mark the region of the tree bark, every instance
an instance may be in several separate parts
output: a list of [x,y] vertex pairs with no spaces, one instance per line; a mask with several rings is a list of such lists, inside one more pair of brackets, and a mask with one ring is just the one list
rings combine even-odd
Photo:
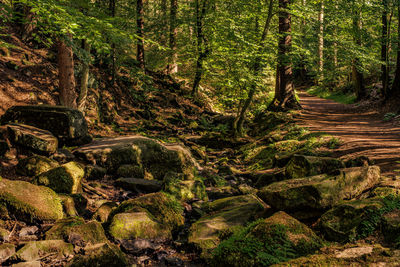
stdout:
[[318,62],[320,81],[323,81],[324,77],[324,0],[320,0],[320,4],[319,21],[319,25],[318,44],[318,50],[319,62]]
[[[72,108],[76,108],[77,107],[76,103],[76,99],[77,95],[75,89],[74,64],[73,51],[71,46],[67,45],[64,40],[59,39],[57,44],[58,48],[58,60],[59,82],[59,97],[61,105]],[[67,36],[68,41],[72,42],[72,36]]]
[[[334,27],[333,30],[333,39],[334,37],[333,46],[333,52],[334,52],[333,56],[333,60],[335,71],[337,70],[338,66],[338,40],[337,27]],[[335,11],[339,11],[337,10],[339,9],[337,4],[335,4]]]
[[396,67],[395,76],[390,94],[390,96],[400,96],[400,1],[397,1],[398,7],[397,5],[398,11],[398,27],[397,52]]
[[291,0],[279,0],[279,32],[278,59],[279,87],[276,88],[275,95],[274,99],[268,108],[269,110],[274,111],[283,111],[293,109],[300,109],[301,107],[299,103],[296,98],[293,85],[293,78],[292,65],[290,55],[291,50],[292,46],[291,25],[291,15],[288,10]]
[[[111,48],[111,62],[112,60],[111,68],[112,84],[114,84],[116,79],[117,66],[116,65],[116,47],[115,43],[112,43]],[[112,18],[113,16],[113,19],[116,15],[116,0],[110,0],[109,3],[109,11]]]
[[[77,106],[80,111],[84,112],[86,108],[86,103],[88,91],[88,85],[89,73],[90,69],[89,66],[89,61],[85,61],[84,60],[83,65],[82,73],[80,81],[80,91],[77,103]],[[90,44],[86,41],[88,40],[83,40],[83,47],[84,51],[90,55]]]
[[389,79],[388,66],[388,4],[387,0],[382,0],[382,24],[381,55],[381,59],[382,63],[381,68],[382,74],[381,78],[382,84],[382,94],[385,98],[387,95],[387,91]]
[[144,11],[143,0],[137,0],[137,11],[136,9],[137,15],[137,34],[138,38],[137,43],[137,60],[139,64],[139,67],[144,70],[145,68],[145,60],[144,39]]
[[[198,56],[196,64],[196,68],[194,81],[192,90],[192,94],[195,98],[198,94],[198,90],[202,76],[204,71],[203,66],[204,61],[207,57],[210,51],[209,48],[208,40],[204,34],[203,30],[204,19],[206,15],[208,3],[208,0],[195,0],[196,18],[197,43],[197,48]],[[203,2],[202,3],[201,8],[199,1]]]
[[177,18],[178,4],[178,0],[171,0],[170,5],[170,22],[169,37],[170,59],[168,68],[168,72],[169,74],[173,74],[178,72],[177,57],[177,48],[176,44],[177,32]]

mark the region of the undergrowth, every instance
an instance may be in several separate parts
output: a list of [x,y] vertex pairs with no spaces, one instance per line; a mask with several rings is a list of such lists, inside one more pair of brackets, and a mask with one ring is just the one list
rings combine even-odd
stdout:
[[356,102],[356,97],[354,93],[348,94],[344,93],[340,91],[330,91],[327,89],[322,87],[316,86],[314,86],[309,88],[306,92],[314,96],[317,96],[325,99],[329,99],[339,103],[346,104],[352,104]]

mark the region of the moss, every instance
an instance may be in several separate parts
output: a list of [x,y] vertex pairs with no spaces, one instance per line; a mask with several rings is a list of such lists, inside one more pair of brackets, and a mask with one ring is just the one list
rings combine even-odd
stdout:
[[43,156],[39,156],[35,155],[24,159],[19,160],[16,170],[17,173],[21,175],[28,176],[36,176],[40,174],[48,171],[59,166],[58,162],[55,161]]
[[46,239],[49,240],[54,239],[58,239],[69,240],[73,235],[75,239],[78,237],[86,244],[95,244],[107,242],[107,238],[106,237],[102,226],[99,222],[95,221],[91,221],[86,223],[83,219],[78,217],[74,217],[58,221],[50,230],[46,232]]
[[35,178],[34,183],[47,186],[51,188],[58,193],[64,193],[71,194],[79,192],[81,189],[81,181],[85,174],[83,167],[79,163],[75,162],[70,162],[59,167],[53,169],[47,172],[43,173]]
[[144,178],[145,175],[142,166],[138,165],[122,165],[118,168],[117,172],[117,176],[120,177],[125,177],[140,178]]
[[117,204],[114,202],[107,202],[103,204],[102,204],[93,215],[93,219],[103,223],[107,221],[109,216],[111,213],[112,209],[117,207]]
[[120,206],[113,210],[109,217],[109,223],[116,214],[122,213],[143,212],[148,212],[156,222],[160,223],[166,229],[170,231],[179,227],[183,225],[184,221],[183,212],[183,208],[179,202],[173,197],[166,194],[167,193],[159,192],[145,195],[131,200],[124,201]]
[[339,160],[334,158],[320,157],[307,156],[299,155],[294,155],[291,159],[286,166],[286,174],[292,178],[299,178],[317,175],[324,173],[328,173],[338,169],[344,168],[345,166],[343,162]]
[[200,178],[196,178],[193,180],[187,180],[185,181],[181,180],[179,176],[173,173],[168,173],[164,179],[164,191],[174,196],[178,199],[184,201],[191,200],[195,198],[202,200],[208,200],[208,195],[207,197],[206,189],[203,182]]
[[99,244],[95,246],[85,248],[85,255],[79,255],[75,256],[71,262],[66,266],[71,267],[85,267],[89,266],[104,267],[124,267],[129,266],[127,259],[123,252],[116,246],[107,242],[108,243]]
[[151,215],[146,212],[136,212],[132,213],[120,213],[114,216],[110,225],[109,229],[110,235],[117,239],[135,239],[139,238],[150,239],[171,239],[172,237],[171,232],[166,229],[160,224],[153,220]]
[[21,181],[12,181],[5,179],[0,179],[0,200],[6,207],[9,214],[13,214],[17,219],[30,222],[54,221],[63,217],[61,201],[54,191],[49,188],[33,185],[27,182]]
[[17,252],[14,257],[19,260],[26,261],[33,261],[41,259],[41,255],[53,254],[57,254],[57,258],[67,257],[67,256],[75,254],[74,253],[72,244],[68,244],[61,240],[44,240],[40,241],[33,241],[28,243],[23,247],[19,250]]
[[312,253],[323,246],[323,241],[318,237],[306,226],[283,212],[279,212],[267,219],[261,219],[238,231],[229,238],[221,243],[214,251],[210,263],[213,266],[267,266]]
[[118,147],[112,150],[111,151],[107,157],[107,159],[105,163],[106,167],[109,172],[115,172],[121,165],[130,164],[140,165],[140,155],[141,153],[139,148],[135,145],[126,145],[124,146]]

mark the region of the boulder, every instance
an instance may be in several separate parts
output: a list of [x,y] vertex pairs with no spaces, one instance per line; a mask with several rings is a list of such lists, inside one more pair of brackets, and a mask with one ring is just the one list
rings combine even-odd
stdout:
[[218,246],[221,232],[225,231],[233,227],[242,226],[246,225],[249,222],[267,215],[268,211],[270,211],[270,207],[257,197],[253,195],[243,195],[241,196],[231,197],[214,201],[206,204],[203,208],[207,213],[192,225],[189,231],[189,235],[188,242],[202,250],[203,255],[207,255],[211,250]]
[[13,122],[21,123],[49,131],[63,143],[70,145],[79,145],[90,142],[86,120],[81,112],[77,110],[58,106],[53,106],[41,105],[39,106],[15,106],[7,110],[4,115],[0,119],[0,124],[4,125]]
[[0,228],[0,242],[8,242],[10,237],[10,232],[7,230],[1,227]]
[[322,214],[324,210],[328,209],[342,200],[352,199],[360,195],[365,191],[373,187],[379,182],[380,176],[380,168],[376,166],[371,166],[367,167],[361,167],[342,169],[338,175],[332,175],[324,174],[316,176],[304,178],[293,179],[280,182],[274,183],[263,188],[258,192],[258,196],[277,210],[282,210],[292,214],[296,217],[302,219],[316,217]]
[[192,180],[184,180],[176,174],[171,172],[167,173],[164,179],[164,191],[174,196],[178,199],[183,201],[194,200],[192,199],[208,200],[208,195],[207,197],[206,189],[203,182],[200,178],[196,178]]
[[11,267],[41,267],[41,265],[40,261],[30,261],[28,262],[22,262],[11,265]]
[[109,173],[115,173],[121,165],[131,165],[140,166],[153,178],[157,180],[163,180],[166,173],[171,172],[179,173],[184,175],[186,179],[190,179],[194,177],[194,173],[199,166],[193,158],[188,150],[179,145],[169,144],[164,144],[152,139],[140,136],[122,136],[122,137],[102,139],[93,142],[85,146],[79,148],[74,151],[75,155],[89,162],[106,168]]
[[[318,223],[318,226],[327,240],[341,242],[348,242],[363,237],[362,235],[367,234],[363,227],[367,226],[369,217],[372,213],[376,212],[384,207],[384,203],[381,198],[375,198],[373,199],[356,200],[343,203],[335,207],[323,214]],[[381,217],[377,217],[378,223]]]
[[140,178],[144,178],[145,176],[145,174],[143,168],[139,165],[121,165],[117,170],[116,174],[117,174],[118,177],[127,177]]
[[396,243],[397,247],[400,241],[400,210],[395,210],[390,212],[383,215],[382,218],[382,232],[384,236],[386,241],[392,243]]
[[11,213],[16,218],[23,221],[30,222],[54,221],[62,218],[63,216],[61,201],[55,192],[49,188],[41,186],[37,186],[27,182],[21,181],[13,181],[5,179],[0,179],[0,203],[4,204],[7,209],[9,214]]
[[74,194],[81,190],[81,182],[84,177],[85,173],[84,169],[82,165],[76,162],[69,162],[39,175],[35,178],[34,183],[47,186],[54,190],[55,192],[60,193]]
[[[109,231],[112,236],[117,239],[126,239],[126,237],[135,238],[147,238],[150,236],[155,236],[155,233],[159,233],[161,239],[169,239],[173,237],[171,232],[184,224],[183,209],[179,202],[172,197],[162,192],[157,193],[148,194],[137,198],[125,201],[118,207],[111,212],[108,220],[110,224]],[[150,227],[142,231],[144,223],[149,223]],[[134,219],[136,215],[139,219],[138,220]],[[124,215],[117,216],[117,215],[123,213]]]
[[121,178],[116,181],[116,185],[128,190],[136,192],[152,193],[156,192],[161,191],[162,187],[162,182],[155,180],[151,180],[132,178]]
[[7,127],[10,142],[17,145],[30,149],[38,153],[45,154],[52,154],[57,151],[58,146],[58,142],[57,138],[53,136],[50,132],[31,126],[20,124],[8,124]]
[[226,198],[239,195],[241,194],[239,190],[238,189],[231,186],[224,186],[220,187],[208,187],[206,188],[206,192],[208,196],[211,200],[215,200],[219,199]]
[[105,234],[104,230],[102,226],[99,222],[95,221],[91,221],[86,223],[81,217],[77,217],[59,220],[55,225],[46,232],[46,240],[61,239],[78,246],[83,247],[87,245],[95,245],[95,244],[107,242],[107,238]]
[[93,165],[88,165],[86,166],[85,167],[85,179],[89,181],[94,180],[101,180],[106,175],[107,171],[105,168],[99,166]]
[[344,163],[340,160],[334,158],[324,157],[307,156],[301,155],[294,155],[290,160],[286,166],[286,175],[291,178],[300,178],[312,176],[321,174],[326,173],[331,173],[331,172],[345,167]]
[[17,174],[18,174],[26,176],[31,176],[31,177],[39,175],[50,170],[59,166],[58,162],[55,161],[43,156],[42,156],[35,155],[30,157],[19,160],[16,170]]
[[0,247],[0,264],[8,259],[15,254],[15,245],[11,244],[1,244]]
[[85,266],[108,267],[125,267],[130,266],[127,259],[125,255],[118,247],[113,244],[106,242],[107,243],[102,243],[91,246],[84,247],[84,254],[75,256],[70,263],[67,264],[68,267],[81,267]]
[[114,202],[106,202],[99,207],[94,214],[93,213],[92,219],[96,220],[102,223],[107,222],[108,218],[111,213],[112,209],[117,207],[117,204]]
[[267,266],[284,261],[313,253],[323,246],[323,241],[311,230],[305,225],[287,214],[283,212],[279,212],[266,219],[262,219],[250,224],[249,226],[234,233],[231,237],[224,241],[217,247],[213,253],[211,263],[215,266]]
[[30,261],[35,261],[41,259],[42,255],[52,254],[56,254],[59,259],[63,258],[74,254],[73,245],[66,243],[62,240],[44,240],[40,241],[31,241],[26,244],[19,250],[16,253],[13,257],[17,260],[29,262]]

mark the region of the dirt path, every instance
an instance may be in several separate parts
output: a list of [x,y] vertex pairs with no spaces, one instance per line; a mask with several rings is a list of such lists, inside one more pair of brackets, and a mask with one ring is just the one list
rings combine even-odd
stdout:
[[311,131],[320,131],[338,137],[343,141],[343,145],[335,152],[335,156],[346,158],[364,155],[375,161],[375,163],[381,167],[382,173],[388,176],[400,175],[400,171],[396,172],[396,170],[400,170],[400,126],[395,126],[390,122],[383,122],[382,115],[372,112],[364,112],[356,111],[352,105],[339,104],[333,101],[311,96],[304,92],[300,92],[299,95],[301,103],[304,109],[301,113],[300,123],[305,126],[309,127]]

